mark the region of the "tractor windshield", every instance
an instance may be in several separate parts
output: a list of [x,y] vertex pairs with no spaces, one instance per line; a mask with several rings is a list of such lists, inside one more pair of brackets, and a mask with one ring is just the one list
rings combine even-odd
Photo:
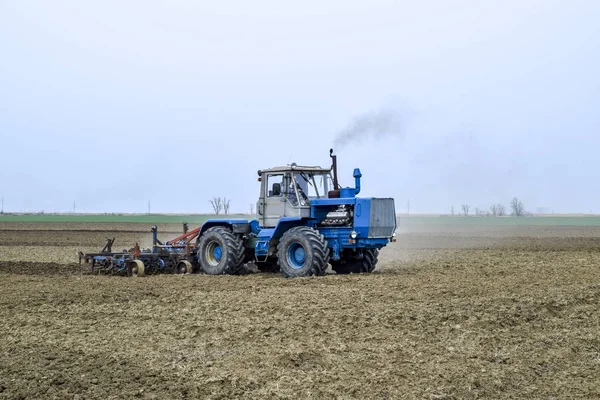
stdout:
[[299,186],[307,195],[309,199],[314,198],[326,198],[329,191],[333,189],[332,179],[330,174],[326,173],[318,173],[316,174],[312,173],[300,172],[294,174]]

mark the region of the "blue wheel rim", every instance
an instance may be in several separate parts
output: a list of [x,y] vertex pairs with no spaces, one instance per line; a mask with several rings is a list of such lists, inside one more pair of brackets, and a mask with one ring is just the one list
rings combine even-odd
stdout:
[[213,255],[216,260],[220,260],[222,256],[222,250],[221,246],[216,246],[213,251]]
[[206,260],[210,265],[215,266],[219,264],[223,255],[223,251],[221,245],[217,242],[211,242],[206,248],[205,252]]
[[288,264],[294,269],[299,269],[303,267],[306,260],[306,253],[304,247],[300,243],[294,242],[288,248],[287,252],[287,256]]

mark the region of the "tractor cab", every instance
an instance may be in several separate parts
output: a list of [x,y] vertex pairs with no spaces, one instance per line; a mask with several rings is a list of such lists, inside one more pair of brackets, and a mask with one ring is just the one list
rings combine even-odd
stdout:
[[261,186],[259,198],[257,204],[257,214],[260,225],[264,227],[275,227],[282,217],[310,218],[310,204],[312,199],[318,199],[327,198],[333,187],[333,180],[330,168],[323,168],[316,166],[299,166],[294,163],[290,165],[272,168],[258,171],[259,179]]

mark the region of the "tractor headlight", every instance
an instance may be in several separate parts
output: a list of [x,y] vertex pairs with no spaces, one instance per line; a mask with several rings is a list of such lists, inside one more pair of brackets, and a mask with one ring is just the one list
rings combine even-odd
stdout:
[[350,234],[350,236],[352,239],[356,239],[357,235],[357,232],[356,231],[352,231]]
[[396,237],[397,233],[398,232],[394,231],[392,237]]

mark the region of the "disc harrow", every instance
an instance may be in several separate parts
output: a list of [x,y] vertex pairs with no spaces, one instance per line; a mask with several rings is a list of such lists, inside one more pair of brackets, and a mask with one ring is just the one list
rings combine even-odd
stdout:
[[141,250],[137,242],[130,250],[124,249],[119,252],[113,252],[114,238],[108,238],[103,248],[98,253],[87,253],[79,252],[79,263],[89,264],[91,273],[127,276],[131,277],[158,274],[189,274],[198,269],[198,264],[195,245],[191,241],[199,235],[200,227],[188,232],[188,225],[183,223],[183,234],[164,243],[158,239],[158,230],[156,225],[152,226],[153,244],[151,248]]

